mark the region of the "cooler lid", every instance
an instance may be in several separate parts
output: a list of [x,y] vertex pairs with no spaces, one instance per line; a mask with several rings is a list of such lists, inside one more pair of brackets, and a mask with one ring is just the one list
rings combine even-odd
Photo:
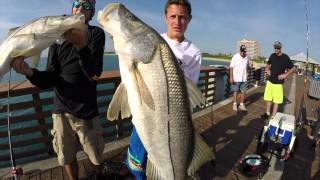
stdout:
[[272,120],[271,118],[269,124],[273,126],[278,127],[280,126],[279,122],[282,118],[282,122],[281,129],[294,130],[295,128],[295,117],[292,115],[278,112]]

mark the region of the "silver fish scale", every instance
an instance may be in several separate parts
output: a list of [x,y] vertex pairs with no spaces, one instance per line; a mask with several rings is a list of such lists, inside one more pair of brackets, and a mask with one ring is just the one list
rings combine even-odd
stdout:
[[168,126],[169,144],[170,154],[173,170],[175,180],[186,179],[186,172],[191,160],[191,154],[193,153],[194,139],[194,130],[192,124],[191,117],[191,113],[189,107],[189,103],[186,90],[186,86],[184,77],[183,73],[174,57],[172,52],[169,47],[165,42],[160,42],[160,48],[161,58],[163,62],[163,65],[167,80],[168,104],[168,111],[169,117]]
[[168,93],[168,114],[178,111],[176,110],[181,111],[178,116],[185,116],[189,114],[188,109],[188,103],[187,99],[188,99],[186,91],[186,87],[184,78],[183,73],[178,66],[177,63],[172,56],[172,53],[169,48],[167,44],[160,44],[161,57],[162,57],[164,69],[165,73],[166,73]]

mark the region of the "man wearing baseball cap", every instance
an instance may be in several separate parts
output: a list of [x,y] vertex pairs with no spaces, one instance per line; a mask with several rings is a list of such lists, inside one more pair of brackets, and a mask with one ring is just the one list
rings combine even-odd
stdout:
[[240,91],[240,100],[239,109],[243,111],[247,110],[244,104],[245,99],[245,95],[247,88],[247,79],[249,63],[249,59],[246,53],[247,51],[246,47],[245,45],[241,45],[239,49],[240,52],[234,55],[232,58],[230,65],[230,76],[229,81],[231,85],[231,90],[233,93],[233,110],[236,111],[238,110],[237,97],[238,92]]
[[[264,95],[264,99],[267,103],[266,104],[266,113],[264,113],[261,117],[265,119],[267,119],[271,116],[272,119],[278,111],[278,106],[283,103],[283,84],[285,79],[289,77],[289,75],[293,73],[295,70],[294,66],[290,59],[288,55],[282,53],[282,43],[278,41],[276,41],[273,46],[276,53],[272,53],[267,63],[266,70],[266,71],[269,76],[265,90]],[[273,109],[271,114],[271,107],[273,103]]]
[[53,136],[53,146],[58,158],[59,165],[64,166],[66,173],[70,180],[77,180],[79,172],[76,155],[80,145],[89,158],[95,172],[95,179],[106,179],[103,175],[103,163],[104,159],[103,155],[104,143],[100,121],[97,102],[97,81],[102,72],[102,68],[105,39],[104,31],[100,28],[95,26],[90,26],[89,22],[95,14],[95,0],[74,0],[72,6],[72,15],[83,14],[85,17],[85,23],[88,24],[88,31],[82,31],[78,29],[71,29],[64,34],[66,41],[60,44],[55,44],[50,46],[48,56],[47,69],[43,71],[30,68],[23,58],[18,58],[13,61],[12,65],[16,72],[26,75],[26,78],[33,84],[41,89],[54,88],[54,104],[52,117],[53,119],[53,128],[51,132]]

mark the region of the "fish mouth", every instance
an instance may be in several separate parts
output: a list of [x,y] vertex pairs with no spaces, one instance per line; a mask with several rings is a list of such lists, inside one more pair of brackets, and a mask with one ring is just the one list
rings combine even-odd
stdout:
[[112,19],[116,21],[120,21],[119,14],[118,16],[118,11],[120,7],[121,6],[123,6],[119,3],[112,3],[110,4],[103,8],[105,9],[99,11],[98,13],[98,17],[97,18],[98,22],[102,25],[105,24],[102,22],[106,22],[110,20],[108,19]]
[[116,9],[119,9],[120,5],[121,6],[123,5],[119,3],[112,3],[108,5],[104,11],[104,15],[107,16]]

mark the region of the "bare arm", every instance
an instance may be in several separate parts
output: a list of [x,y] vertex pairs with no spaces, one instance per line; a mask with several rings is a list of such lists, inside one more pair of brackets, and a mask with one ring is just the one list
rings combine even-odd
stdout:
[[278,77],[279,80],[285,79],[296,70],[295,69],[294,67],[290,69],[285,73],[280,75]]
[[233,84],[234,83],[233,72],[233,67],[230,67],[229,74],[229,80],[230,84]]
[[268,76],[269,75],[270,77],[271,74],[270,69],[270,65],[268,63],[267,66],[266,65],[265,70]]

